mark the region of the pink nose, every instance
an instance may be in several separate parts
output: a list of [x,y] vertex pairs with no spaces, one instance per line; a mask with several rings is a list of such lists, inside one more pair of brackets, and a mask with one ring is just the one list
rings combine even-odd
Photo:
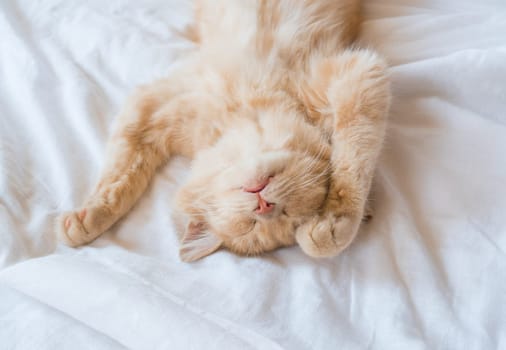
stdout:
[[268,184],[270,180],[270,176],[269,178],[253,184],[249,185],[243,187],[243,191],[250,193],[255,193],[257,198],[258,204],[258,208],[254,211],[258,214],[266,214],[271,212],[274,208],[274,204],[268,202],[262,197],[260,193]]
[[274,208],[274,204],[270,203],[269,203],[262,198],[260,194],[260,193],[257,192],[256,194],[258,202],[258,208],[254,211],[258,214],[266,214],[271,212]]

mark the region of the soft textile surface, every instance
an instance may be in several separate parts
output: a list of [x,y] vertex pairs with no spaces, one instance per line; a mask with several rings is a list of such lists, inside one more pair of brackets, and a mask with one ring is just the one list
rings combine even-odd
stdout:
[[181,28],[188,19],[187,1],[70,0],[16,1],[0,1],[0,267],[0,349],[112,349],[124,347],[142,349],[493,349],[506,348],[506,9],[504,0],[367,0],[363,42],[379,49],[391,61],[394,95],[389,134],[374,188],[374,219],[362,229],[357,241],[340,257],[313,261],[294,246],[260,258],[240,258],[223,251],[191,265],[178,261],[178,243],[169,212],[175,187],[185,179],[186,163],[179,159],[160,171],[150,189],[131,213],[108,233],[88,247],[72,249],[56,245],[52,225],[56,213],[79,205],[97,178],[113,116],[136,85],[164,75],[189,45],[172,33],[171,27]]

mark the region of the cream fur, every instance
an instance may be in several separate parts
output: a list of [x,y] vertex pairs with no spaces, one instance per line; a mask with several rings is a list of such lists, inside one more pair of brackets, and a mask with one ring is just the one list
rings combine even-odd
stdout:
[[[180,256],[186,261],[196,260],[222,247],[243,255],[258,254],[297,242],[307,254],[317,257],[334,256],[348,246],[355,236],[362,219],[376,163],[384,138],[390,98],[386,64],[373,51],[349,48],[358,32],[359,4],[358,0],[203,0],[195,2],[195,23],[187,32],[198,47],[185,58],[181,68],[165,79],[143,87],[131,98],[118,118],[117,130],[110,140],[105,168],[97,187],[81,208],[61,215],[57,220],[57,231],[62,241],[73,246],[85,244],[97,238],[129,210],[144,191],[157,168],[173,154],[193,158],[191,177],[178,193],[175,208],[187,223]],[[262,198],[276,205],[270,214],[256,214],[258,203],[256,195],[242,190],[251,184],[269,180],[269,184],[261,191]]]

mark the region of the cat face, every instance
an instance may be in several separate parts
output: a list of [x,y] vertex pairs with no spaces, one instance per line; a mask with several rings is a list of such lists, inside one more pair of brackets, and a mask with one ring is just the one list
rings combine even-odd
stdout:
[[311,126],[294,112],[292,117],[276,118],[275,111],[265,111],[256,118],[242,120],[226,131],[214,146],[199,153],[192,163],[192,175],[177,196],[176,207],[188,219],[180,253],[183,260],[193,261],[211,253],[221,246],[241,255],[254,255],[295,243],[294,234],[295,228],[307,219],[317,214],[325,200],[328,189],[330,148],[329,142],[316,127]]

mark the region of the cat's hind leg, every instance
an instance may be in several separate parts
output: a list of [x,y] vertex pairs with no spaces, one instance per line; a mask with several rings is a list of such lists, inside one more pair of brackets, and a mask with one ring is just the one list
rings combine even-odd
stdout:
[[77,246],[91,242],[110,227],[131,208],[144,191],[156,170],[169,157],[171,134],[174,130],[174,120],[170,118],[177,113],[178,105],[177,101],[173,101],[173,92],[166,83],[160,82],[141,89],[130,99],[125,108],[118,118],[116,131],[109,141],[104,169],[97,186],[81,207],[75,210],[61,214],[56,220],[56,230],[59,240],[70,246]]

